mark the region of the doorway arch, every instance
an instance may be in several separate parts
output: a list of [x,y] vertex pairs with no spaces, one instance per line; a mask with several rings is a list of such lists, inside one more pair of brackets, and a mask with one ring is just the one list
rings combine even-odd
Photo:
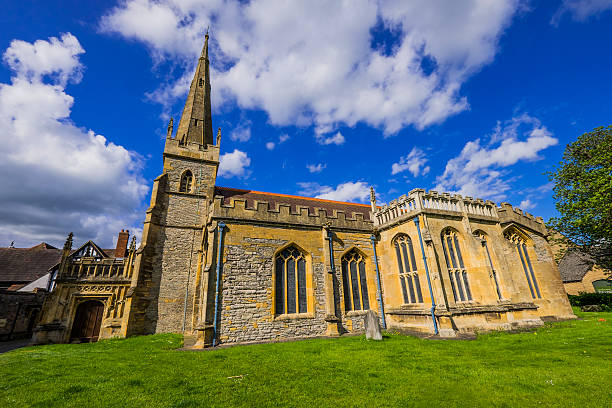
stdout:
[[72,328],[70,339],[70,341],[89,342],[95,342],[98,340],[104,308],[104,304],[100,301],[96,300],[89,300],[79,304],[76,311]]

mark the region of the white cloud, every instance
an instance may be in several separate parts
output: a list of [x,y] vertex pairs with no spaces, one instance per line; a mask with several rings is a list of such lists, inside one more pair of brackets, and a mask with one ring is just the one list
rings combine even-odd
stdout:
[[578,21],[583,22],[587,20],[591,17],[596,16],[604,12],[612,9],[612,0],[563,0],[563,2],[553,16],[551,22],[554,25],[558,25],[560,21],[565,14],[569,13],[574,21]]
[[275,143],[273,142],[267,142],[266,145],[265,145],[268,150],[273,150],[275,147]]
[[279,143],[283,143],[290,139],[290,136],[287,134],[281,134],[279,137]]
[[536,204],[529,199],[525,199],[521,201],[519,205],[519,208],[523,210],[530,210],[534,208],[535,208]]
[[251,160],[245,152],[236,149],[232,152],[221,155],[218,176],[226,178],[237,177],[248,177],[250,173],[247,168],[250,166]]
[[[214,90],[213,105],[233,101],[242,109],[265,109],[273,125],[314,126],[331,134],[341,125],[352,126],[359,122],[383,129],[388,135],[411,125],[421,129],[466,109],[469,103],[460,93],[462,84],[479,69],[492,61],[498,47],[498,41],[520,6],[520,0],[478,1],[392,1],[356,0],[348,2],[332,2],[321,0],[302,2],[215,0],[204,2],[189,0],[125,0],[100,20],[101,29],[145,44],[157,63],[169,61],[183,66],[189,78],[201,46],[204,28],[212,22],[211,48]],[[375,43],[379,37],[387,38],[391,44]]]
[[10,83],[0,83],[0,124],[2,144],[0,151],[0,242],[16,241],[17,245],[28,246],[44,240],[61,245],[69,231],[74,231],[77,242],[91,238],[102,245],[110,245],[120,228],[128,228],[134,232],[141,228],[143,214],[140,202],[148,192],[148,184],[141,176],[142,160],[137,154],[109,141],[103,136],[75,125],[69,117],[75,99],[64,91],[67,81],[79,82],[82,70],[79,55],[85,52],[75,36],[65,33],[60,39],[53,37],[48,40],[38,40],[32,44],[14,39],[2,57],[14,73]]
[[428,160],[422,150],[414,146],[410,153],[406,156],[400,157],[399,163],[392,163],[392,175],[394,175],[407,170],[415,177],[420,175],[418,174],[425,175],[430,171],[430,167],[425,165]]
[[230,139],[234,141],[247,142],[251,137],[251,130],[250,126],[251,122],[247,120],[247,122],[242,123],[230,133]]
[[306,182],[298,183],[301,189],[300,194],[311,196],[318,198],[339,201],[352,202],[356,201],[361,202],[365,202],[369,200],[370,190],[368,185],[364,182],[359,181],[357,182],[347,182],[339,184],[337,187],[326,186],[311,182]]
[[318,173],[322,171],[322,170],[326,168],[326,164],[319,163],[317,164],[307,164],[306,166],[310,173]]
[[[464,195],[481,197],[496,200],[505,199],[505,192],[510,189],[510,180],[505,178],[508,173],[508,168],[520,161],[532,161],[540,159],[539,152],[558,143],[558,139],[554,138],[549,130],[537,119],[524,114],[502,124],[498,123],[487,145],[481,145],[480,139],[467,142],[458,157],[448,160],[444,173],[437,178],[436,190],[456,192]],[[519,130],[527,128],[523,132]]]
[[334,144],[336,145],[340,145],[344,144],[345,140],[344,136],[338,131],[335,135],[327,136],[316,134],[316,139],[319,144],[326,145]]
[[14,39],[3,55],[3,59],[18,78],[29,82],[41,82],[44,76],[53,76],[50,78],[64,87],[69,80],[77,83],[81,80],[83,68],[79,60],[79,55],[85,52],[76,37],[69,33],[62,35],[60,39],[52,36],[49,41],[39,40],[32,43]]

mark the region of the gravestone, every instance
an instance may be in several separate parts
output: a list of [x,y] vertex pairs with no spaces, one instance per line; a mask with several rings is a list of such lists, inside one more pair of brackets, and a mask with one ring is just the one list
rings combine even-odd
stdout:
[[378,317],[376,313],[372,310],[368,310],[366,314],[364,319],[364,323],[366,334],[366,339],[378,340],[382,340],[382,336]]

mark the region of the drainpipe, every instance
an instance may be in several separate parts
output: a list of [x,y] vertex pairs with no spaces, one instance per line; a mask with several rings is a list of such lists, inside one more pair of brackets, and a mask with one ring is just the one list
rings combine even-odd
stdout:
[[383,329],[387,330],[386,329],[386,321],[384,311],[383,301],[380,280],[380,274],[378,265],[377,254],[375,244],[376,239],[372,234],[370,238],[373,250],[375,267],[376,271],[377,289],[377,298],[379,305],[379,311],[381,316]]
[[223,222],[219,222],[218,226],[219,232],[219,238],[217,255],[216,276],[215,304],[214,311],[213,338],[212,344],[213,348],[217,343],[218,312],[218,303],[220,282],[220,278],[222,267],[222,245],[224,233],[224,230],[226,226]]
[[434,334],[438,335],[439,333],[437,323],[435,316],[435,308],[436,306],[429,273],[428,268],[423,242],[419,225],[418,216],[413,219],[417,229],[422,255],[425,268],[429,291],[431,300],[431,314],[433,322],[434,330]]
[[330,267],[333,274],[335,271],[334,259],[333,250],[333,234],[330,228],[326,228],[327,234],[326,240],[328,240],[329,247],[330,261]]

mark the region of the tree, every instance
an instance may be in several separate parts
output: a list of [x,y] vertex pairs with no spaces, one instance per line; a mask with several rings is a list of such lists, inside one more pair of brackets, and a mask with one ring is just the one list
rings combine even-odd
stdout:
[[555,205],[560,216],[549,220],[549,225],[565,236],[582,251],[589,254],[595,262],[608,271],[612,271],[612,126],[600,127],[582,135],[574,142],[567,145],[561,161],[553,172],[548,173],[549,179],[554,182],[553,197],[556,201]]

